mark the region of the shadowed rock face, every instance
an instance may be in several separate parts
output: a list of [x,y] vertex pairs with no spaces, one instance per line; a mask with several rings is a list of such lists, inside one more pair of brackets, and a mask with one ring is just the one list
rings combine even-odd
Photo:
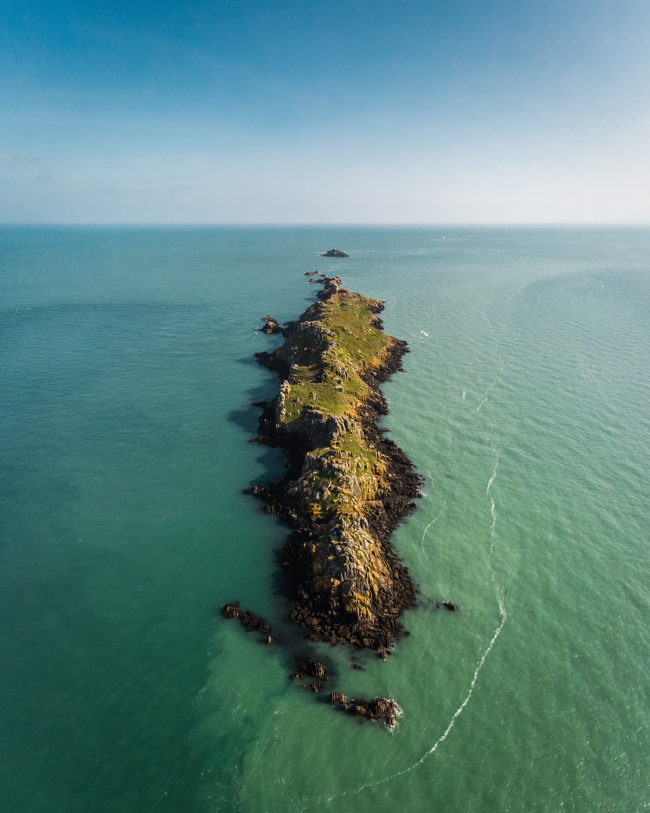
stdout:
[[414,603],[414,587],[408,573],[389,545],[389,536],[399,520],[411,510],[421,481],[407,457],[395,444],[384,438],[376,423],[388,409],[378,386],[400,367],[406,344],[383,333],[378,315],[384,304],[344,289],[340,278],[322,276],[318,301],[282,331],[287,341],[273,353],[258,353],[259,362],[276,371],[282,380],[277,397],[264,406],[259,427],[259,441],[287,449],[289,464],[285,477],[278,483],[252,490],[276,512],[287,520],[293,531],[283,553],[283,565],[287,568],[293,588],[292,618],[310,632],[310,637],[333,642],[344,641],[383,651],[390,647],[400,627],[398,618],[404,609]]

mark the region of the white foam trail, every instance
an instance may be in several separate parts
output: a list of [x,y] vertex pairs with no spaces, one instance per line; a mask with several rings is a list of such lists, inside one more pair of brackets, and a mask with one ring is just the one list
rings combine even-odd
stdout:
[[378,786],[415,770],[427,759],[435,753],[440,746],[447,738],[454,726],[456,721],[469,703],[476,685],[480,671],[500,634],[507,619],[507,614],[505,608],[505,592],[501,591],[498,596],[498,603],[500,615],[500,623],[493,634],[489,643],[478,662],[473,675],[467,694],[452,716],[451,720],[444,731],[433,744],[416,762],[404,769],[374,782],[364,784],[358,787],[327,796],[314,797],[300,800],[301,804],[300,810],[307,810],[310,802],[323,801],[330,801],[343,796],[355,795],[369,788]]
[[496,380],[489,385],[485,391],[484,396],[482,400],[479,404],[474,411],[476,413],[480,412],[480,411],[488,399],[490,391],[493,389],[497,382]]
[[466,397],[466,392],[467,391],[463,390],[462,395],[462,400],[465,401]]
[[[490,531],[490,537],[494,537],[496,522],[495,503],[493,498],[491,498],[491,515],[492,519]],[[492,544],[490,550],[490,555],[491,555],[493,548]]]
[[423,330],[419,331],[426,337],[429,337],[429,334]]
[[421,540],[421,550],[424,551],[424,540],[427,533],[430,528],[440,517],[444,511],[447,504],[445,499],[441,508],[438,513],[434,518],[434,519],[430,521],[424,529]]
[[499,459],[499,453],[494,447],[493,450],[495,453],[495,462],[492,474],[488,482],[486,489],[486,494],[488,494],[496,476],[498,467]]
[[[486,488],[486,494],[489,494],[497,473],[499,461],[499,451],[494,447],[492,447],[495,457],[494,467]],[[496,524],[495,501],[491,496],[490,501],[491,524],[490,531],[490,537],[493,538],[495,531]],[[491,543],[489,554],[490,557],[493,551],[493,546]]]

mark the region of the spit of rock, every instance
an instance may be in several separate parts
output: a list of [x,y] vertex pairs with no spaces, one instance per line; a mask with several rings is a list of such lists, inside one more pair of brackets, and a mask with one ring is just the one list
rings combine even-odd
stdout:
[[388,408],[378,386],[400,367],[407,344],[383,333],[377,314],[383,310],[383,303],[344,289],[340,278],[323,276],[319,299],[284,329],[285,343],[272,353],[257,353],[258,361],[279,374],[281,382],[277,396],[265,406],[259,424],[259,442],[282,447],[288,452],[288,471],[280,482],[253,490],[272,510],[287,520],[293,532],[281,556],[291,584],[293,606],[291,618],[306,629],[310,638],[345,643],[387,651],[401,627],[399,618],[404,609],[414,604],[415,589],[407,571],[389,544],[390,534],[400,520],[413,508],[421,480],[403,451],[383,436],[377,422]]
[[222,610],[222,614],[225,618],[230,619],[238,618],[242,626],[248,631],[257,631],[265,638],[267,643],[272,643],[271,632],[271,626],[265,619],[249,611],[242,611],[238,602],[224,604]]

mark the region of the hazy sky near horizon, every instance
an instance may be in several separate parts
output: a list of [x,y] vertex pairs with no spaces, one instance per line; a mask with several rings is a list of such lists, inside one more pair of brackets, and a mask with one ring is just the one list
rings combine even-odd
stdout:
[[650,0],[364,0],[296,2],[123,0],[12,0],[0,8],[0,222],[411,222],[650,222]]

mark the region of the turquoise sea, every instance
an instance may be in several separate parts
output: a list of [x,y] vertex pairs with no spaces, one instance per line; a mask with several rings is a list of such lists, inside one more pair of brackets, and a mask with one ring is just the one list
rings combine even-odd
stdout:
[[[650,807],[650,576],[648,495],[650,486],[650,228],[446,228],[246,228],[0,227],[0,613],[2,628],[0,687],[0,810],[10,813],[142,813],[285,812],[641,811]],[[309,269],[340,273],[348,287],[386,301],[385,329],[411,345],[402,371],[383,387],[391,408],[384,425],[427,480],[417,509],[394,533],[394,544],[420,587],[421,605],[404,616],[408,632],[387,662],[363,656],[364,671],[353,671],[345,648],[318,648],[337,670],[331,687],[351,695],[396,697],[403,711],[396,731],[347,718],[290,683],[288,651],[268,648],[216,614],[223,602],[237,599],[281,629],[287,608],[277,588],[275,556],[287,529],[241,490],[282,472],[282,453],[252,444],[258,412],[250,403],[275,393],[276,381],[252,355],[281,341],[255,331],[267,312],[282,321],[297,317],[316,293],[302,274]],[[434,612],[430,598],[457,601],[459,613]],[[335,246],[349,251],[350,260],[322,260],[318,254]]]

